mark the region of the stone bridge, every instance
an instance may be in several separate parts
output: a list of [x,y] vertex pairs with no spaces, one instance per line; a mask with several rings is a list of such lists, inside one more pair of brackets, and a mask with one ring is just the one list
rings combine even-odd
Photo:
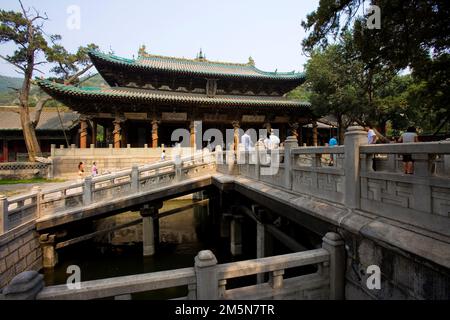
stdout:
[[[0,197],[0,235],[2,286],[6,284],[17,274],[27,269],[37,269],[42,258],[48,267],[55,263],[56,234],[58,229],[64,226],[133,209],[141,211],[144,229],[144,254],[153,254],[154,224],[161,201],[209,187],[219,188],[222,196],[233,192],[244,196],[255,204],[251,209],[240,210],[257,222],[258,238],[264,238],[265,232],[280,233],[262,217],[264,211],[272,211],[282,218],[302,226],[321,237],[330,232],[336,232],[344,242],[346,258],[345,268],[345,298],[379,298],[449,299],[450,292],[450,143],[446,141],[429,143],[365,145],[366,133],[359,127],[350,127],[346,134],[345,145],[337,147],[298,147],[295,139],[289,136],[282,149],[270,152],[258,148],[252,152],[228,152],[202,153],[190,158],[183,158],[151,165],[134,166],[130,169],[69,184],[53,190],[34,190],[29,194],[12,198]],[[239,252],[242,240],[240,225],[241,213],[235,211],[222,217],[231,229],[231,249]],[[366,287],[367,267],[377,265],[382,272],[382,289],[370,290]],[[402,174],[401,154],[411,154],[414,160],[414,175]],[[292,238],[280,236],[292,248],[299,248]],[[258,258],[265,257],[264,250],[259,250]],[[331,157],[334,165],[328,165]]]

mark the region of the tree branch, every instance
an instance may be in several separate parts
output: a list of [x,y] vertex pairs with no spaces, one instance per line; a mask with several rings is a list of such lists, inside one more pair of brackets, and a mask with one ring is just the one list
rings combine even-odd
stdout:
[[91,68],[93,67],[93,64],[88,65],[86,68],[85,68],[74,75],[67,80],[68,85],[69,84],[76,80],[77,78],[86,72]]
[[24,72],[25,72],[26,69],[22,66],[21,66],[18,64],[11,61],[2,55],[0,55],[0,58],[9,63],[13,65],[18,68]]
[[43,97],[45,98],[41,98],[37,103],[35,107],[34,118],[32,121],[32,124],[34,128],[36,128],[39,122],[42,111],[46,103],[52,99],[49,97]]

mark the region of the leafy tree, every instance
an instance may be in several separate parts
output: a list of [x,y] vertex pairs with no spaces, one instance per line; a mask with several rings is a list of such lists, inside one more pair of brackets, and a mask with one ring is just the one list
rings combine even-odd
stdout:
[[339,142],[343,143],[345,129],[352,121],[363,118],[367,111],[367,97],[364,93],[364,87],[361,80],[363,72],[363,65],[358,61],[354,59],[350,59],[344,41],[340,43],[331,45],[324,49],[317,49],[312,53],[311,57],[306,65],[307,80],[306,85],[310,91],[310,95],[309,99],[312,105],[313,113],[318,117],[330,114],[336,118],[339,130]]
[[[29,96],[31,85],[31,81],[34,71],[38,70],[37,67],[46,61],[37,61],[39,52],[46,54],[50,49],[45,35],[43,31],[43,21],[49,20],[46,15],[42,15],[38,12],[31,13],[30,9],[25,9],[21,1],[19,1],[22,12],[5,11],[0,10],[0,43],[12,42],[18,46],[13,55],[1,56],[1,58],[15,66],[24,76],[24,80],[22,86],[18,91],[19,99],[19,112],[25,141],[29,156],[30,161],[35,161],[36,156],[41,154],[40,147],[36,135],[34,126],[30,118],[29,101]],[[52,34],[50,38],[56,37]]]
[[[32,120],[30,114],[30,93],[32,82],[32,78],[35,71],[42,72],[37,68],[41,65],[48,62],[56,63],[58,68],[51,70],[59,75],[64,74],[68,82],[76,80],[81,74],[78,70],[77,62],[82,65],[87,62],[85,49],[79,50],[76,55],[71,55],[65,51],[65,49],[55,43],[62,38],[58,35],[47,35],[44,31],[43,27],[48,18],[46,14],[41,15],[36,9],[25,9],[21,0],[19,0],[21,12],[0,10],[0,43],[13,42],[16,46],[16,50],[10,55],[0,56],[4,60],[16,67],[19,73],[23,74],[24,78],[21,88],[17,89],[19,104],[17,111],[20,115],[24,138],[30,161],[35,161],[37,156],[41,155],[41,150],[36,135],[35,129],[38,123],[42,109],[45,104],[50,98],[46,97],[38,101],[34,119]],[[74,76],[69,77],[69,73],[75,73]]]
[[450,117],[449,101],[446,92],[449,92],[449,79],[448,75],[450,70],[449,57],[450,23],[449,19],[450,9],[450,3],[446,0],[414,0],[410,1],[394,0],[373,0],[368,2],[381,8],[381,22],[380,29],[369,29],[366,24],[368,13],[360,13],[367,1],[359,0],[321,0],[317,9],[308,15],[306,21],[302,21],[302,26],[311,33],[303,40],[303,48],[308,52],[313,52],[319,48],[324,48],[341,37],[345,37],[351,30],[352,34],[351,44],[352,49],[346,51],[354,54],[353,58],[363,63],[365,90],[371,112],[367,116],[366,121],[372,122],[383,118],[385,106],[379,104],[380,100],[375,97],[377,90],[393,80],[398,72],[407,68],[411,69],[413,82],[408,90],[408,100],[411,106],[421,105],[422,111],[416,108],[413,113],[431,116],[433,124],[441,128]]

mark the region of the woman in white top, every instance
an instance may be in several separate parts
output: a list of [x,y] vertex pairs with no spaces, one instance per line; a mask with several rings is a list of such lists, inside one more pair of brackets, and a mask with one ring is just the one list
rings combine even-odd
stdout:
[[[409,127],[405,133],[403,133],[399,139],[400,144],[401,143],[409,143],[418,142],[418,136],[416,132],[416,128],[414,127]],[[404,174],[413,174],[414,169],[413,164],[413,160],[411,154],[404,154],[403,157]]]

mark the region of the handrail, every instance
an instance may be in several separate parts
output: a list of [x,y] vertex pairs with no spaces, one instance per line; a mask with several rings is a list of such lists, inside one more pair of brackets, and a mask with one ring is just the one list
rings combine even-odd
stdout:
[[430,142],[408,143],[394,143],[390,144],[370,145],[365,145],[360,147],[360,153],[366,154],[377,153],[396,153],[419,154],[450,154],[450,141],[442,141],[440,142]]
[[81,289],[69,289],[66,284],[46,287],[37,295],[37,300],[83,300],[98,299],[129,294],[162,289],[192,284],[196,282],[195,275],[195,271],[193,267],[180,269],[163,271],[141,274],[81,282]]
[[338,154],[343,154],[344,152],[344,146],[338,146],[334,147],[303,147],[293,148],[290,153],[295,155],[298,154],[331,154],[329,153]]
[[323,249],[315,249],[306,251],[270,257],[223,264],[219,265],[218,276],[219,279],[226,279],[239,277],[285,269],[321,263],[329,260],[329,254],[327,250]]

